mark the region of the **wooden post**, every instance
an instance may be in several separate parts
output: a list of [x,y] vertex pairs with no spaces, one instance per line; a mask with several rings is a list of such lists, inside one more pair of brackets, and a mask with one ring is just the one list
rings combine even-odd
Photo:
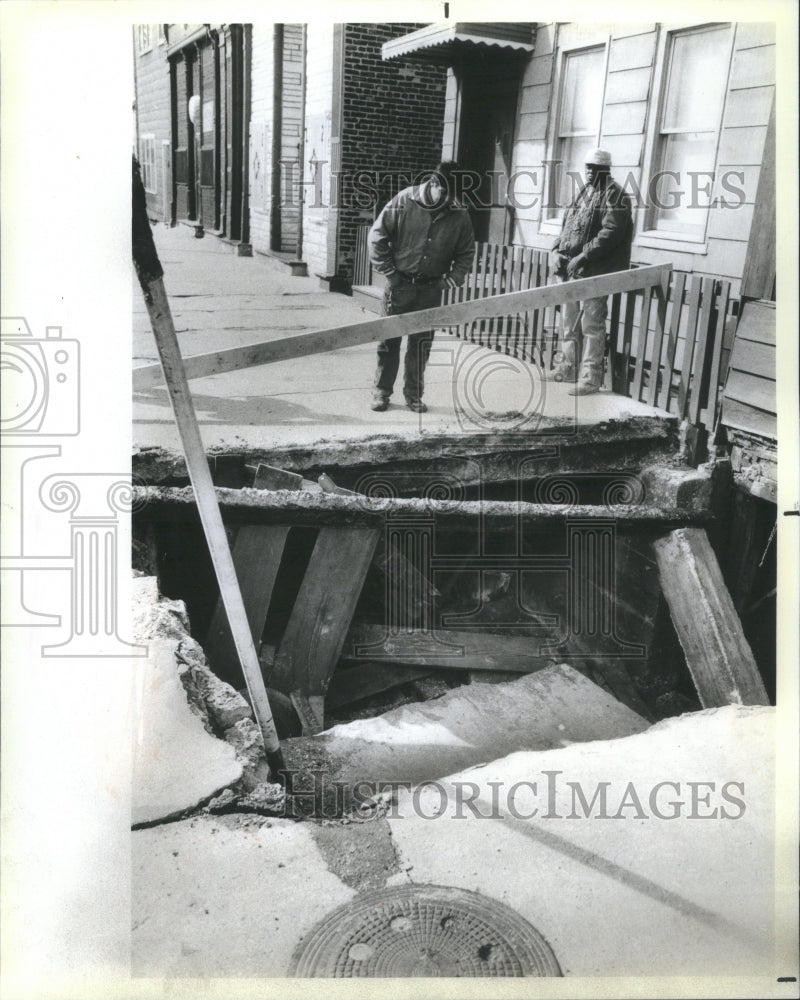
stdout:
[[285,769],[283,758],[246,612],[199,429],[162,278],[163,272],[155,248],[146,212],[144,191],[137,165],[134,160],[133,195],[133,258],[146,303],[174,414],[183,445],[188,471],[215,571],[256,720],[261,733],[270,769],[275,777]]
[[704,529],[681,528],[653,542],[663,592],[703,708],[717,707],[730,704],[749,705],[768,705],[769,701],[756,663]]

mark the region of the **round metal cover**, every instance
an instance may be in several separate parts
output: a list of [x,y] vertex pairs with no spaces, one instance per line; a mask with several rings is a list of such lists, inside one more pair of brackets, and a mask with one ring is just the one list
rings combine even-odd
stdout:
[[474,892],[432,885],[413,885],[371,891],[332,912],[320,922],[295,951],[290,974],[299,977],[353,978],[364,977],[494,977],[561,976],[557,959],[544,939],[532,926],[509,907]]

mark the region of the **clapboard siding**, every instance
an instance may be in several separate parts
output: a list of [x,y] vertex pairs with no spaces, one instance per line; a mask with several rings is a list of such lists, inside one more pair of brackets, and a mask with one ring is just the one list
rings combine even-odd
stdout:
[[612,136],[642,134],[644,129],[648,105],[646,100],[609,105],[604,108],[602,123],[602,132],[605,139]]
[[[517,182],[518,196],[513,242],[548,250],[554,243],[557,220],[544,220],[540,200],[532,196],[545,190],[544,162],[552,155],[557,97],[555,83],[563,53],[575,48],[607,45],[608,59],[599,145],[611,151],[616,179],[633,193],[636,184],[646,196],[649,177],[660,165],[651,148],[656,141],[656,116],[663,89],[667,63],[663,56],[669,32],[666,25],[593,25],[582,21],[540,26],[537,32],[534,57],[523,73],[518,124],[514,150],[514,170],[529,170],[533,176]],[[718,151],[712,195],[715,207],[710,210],[705,238],[695,242],[663,238],[651,233],[639,240],[649,222],[643,205],[634,205],[635,235],[631,260],[639,266],[670,261],[676,269],[699,275],[714,275],[731,280],[731,296],[738,297],[748,248],[755,226],[753,221],[770,114],[774,101],[774,26],[766,23],[734,24],[729,79],[719,126]]]
[[754,301],[744,305],[737,329],[724,391],[721,421],[724,425],[769,438],[776,438],[776,396],[775,311],[773,303]]
[[738,336],[735,341],[730,361],[730,368],[740,371],[749,372],[755,376],[776,381],[776,353],[774,345],[761,343]]
[[651,75],[651,66],[641,68],[618,70],[608,74],[605,99],[605,104],[625,103],[648,99]]
[[738,89],[758,87],[775,84],[775,74],[774,45],[763,45],[755,48],[738,49],[734,55],[729,84],[730,89]]
[[731,91],[727,98],[722,127],[761,126],[767,126],[774,97],[774,86],[764,86]]
[[651,67],[653,63],[656,43],[656,34],[654,30],[644,34],[627,36],[622,38],[618,37],[612,39],[609,58],[609,72],[620,70],[629,70],[642,67]]

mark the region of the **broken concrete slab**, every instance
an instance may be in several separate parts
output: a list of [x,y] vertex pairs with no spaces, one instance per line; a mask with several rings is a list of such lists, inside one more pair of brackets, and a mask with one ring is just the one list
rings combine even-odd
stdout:
[[686,976],[774,975],[774,924],[773,709],[728,707],[666,720],[644,732],[621,739],[513,755],[408,792],[401,792],[388,818],[402,873],[391,881],[455,886],[485,894],[512,907],[542,933],[555,952],[565,976],[670,976],[677,970]]
[[132,836],[132,971],[134,976],[177,978],[183,977],[234,978],[286,976],[296,942],[332,909],[350,900],[356,893],[330,871],[313,837],[311,826],[282,819],[231,816],[195,818],[135,832]]
[[242,719],[252,719],[252,710],[246,700],[232,687],[216,676],[209,667],[202,648],[189,632],[189,622],[184,601],[171,600],[160,595],[156,577],[137,577],[132,582],[134,642],[146,643],[154,639],[174,639],[178,644],[176,652],[179,673],[193,710],[203,718],[209,732],[223,733]]
[[179,815],[241,779],[243,769],[232,746],[211,736],[204,728],[202,720],[192,713],[178,672],[177,653],[178,644],[175,640],[156,639],[148,641],[148,657],[135,661],[134,694],[135,701],[132,794],[132,825],[151,823]]
[[[673,718],[627,738],[512,755],[438,780],[447,800],[442,811],[439,790],[431,785],[401,796],[387,818],[356,825],[299,823],[253,816],[199,817],[133,833],[133,974],[154,977],[285,977],[295,949],[323,919],[363,888],[412,884],[450,886],[472,891],[511,907],[545,937],[566,976],[655,977],[684,976],[775,976],[774,893],[774,709],[730,707]],[[494,782],[502,810],[481,819],[464,802],[472,792],[468,782],[478,787],[477,811],[490,814]],[[556,776],[553,817],[548,817],[548,772]],[[592,794],[606,782],[606,820]],[[517,819],[506,806],[512,786],[518,785]],[[457,817],[456,782],[463,782],[462,807]],[[569,783],[578,784],[588,801],[585,809]],[[665,818],[658,817],[649,800],[655,787],[655,803]],[[673,820],[670,802],[683,803]],[[539,781],[537,802],[528,783]],[[637,797],[648,818],[638,816]],[[527,818],[538,803],[539,815]]]
[[560,663],[508,683],[492,685],[477,684],[454,689],[434,701],[403,706],[377,718],[357,720],[334,727],[315,737],[284,742],[284,753],[290,768],[295,757],[294,748],[329,759],[336,778],[351,787],[361,781],[373,785],[383,782],[402,781],[414,783],[502,757],[517,750],[538,750],[629,735],[646,729],[649,723],[568,665]]

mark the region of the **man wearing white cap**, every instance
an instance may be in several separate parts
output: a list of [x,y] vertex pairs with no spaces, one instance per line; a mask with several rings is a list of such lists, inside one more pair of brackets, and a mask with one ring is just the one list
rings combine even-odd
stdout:
[[[604,149],[593,149],[586,158],[586,184],[564,214],[561,235],[551,251],[551,269],[561,281],[594,276],[627,269],[629,265],[633,229],[630,199],[610,175],[611,155]],[[548,376],[551,380],[577,382],[570,395],[583,395],[597,392],[601,386],[606,336],[607,296],[583,301],[584,317],[579,322],[580,302],[567,303],[563,308],[563,333],[561,359]]]

